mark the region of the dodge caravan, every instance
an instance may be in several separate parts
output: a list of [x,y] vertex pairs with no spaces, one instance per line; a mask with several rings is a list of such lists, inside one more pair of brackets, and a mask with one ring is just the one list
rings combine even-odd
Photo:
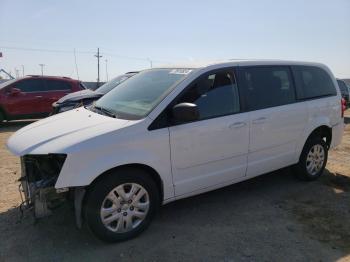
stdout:
[[31,206],[37,218],[51,214],[51,209],[70,195],[74,200],[76,221],[79,228],[85,222],[94,234],[105,241],[120,241],[134,237],[146,229],[160,205],[242,181],[268,172],[289,166],[294,168],[296,176],[304,180],[314,180],[321,175],[326,165],[328,150],[338,145],[341,141],[344,123],[341,96],[336,80],[329,69],[322,64],[284,61],[232,61],[221,63],[191,67],[156,68],[142,71],[117,87],[88,107],[83,107],[50,117],[27,126],[18,131],[8,140],[7,145],[10,151],[21,158],[22,172],[21,183],[25,201],[22,205]]

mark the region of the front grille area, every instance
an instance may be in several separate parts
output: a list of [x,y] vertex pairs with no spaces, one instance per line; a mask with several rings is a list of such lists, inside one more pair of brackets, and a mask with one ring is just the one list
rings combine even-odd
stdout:
[[46,155],[26,155],[21,158],[22,176],[20,179],[21,184],[20,187],[20,194],[24,193],[24,200],[22,200],[21,209],[25,208],[32,209],[36,218],[44,217],[51,214],[51,210],[62,204],[65,200],[67,194],[57,194],[57,193],[54,187],[66,158],[66,154],[50,154]]

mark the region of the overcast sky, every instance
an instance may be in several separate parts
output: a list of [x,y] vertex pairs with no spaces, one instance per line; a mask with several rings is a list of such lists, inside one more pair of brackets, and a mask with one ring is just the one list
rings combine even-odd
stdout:
[[[240,58],[284,59],[321,62],[327,64],[336,76],[342,78],[350,78],[350,0],[249,0],[207,1],[203,0],[193,1],[186,0],[168,1],[164,0],[132,1],[35,0],[0,0],[0,52],[4,53],[0,61],[0,67],[14,74],[16,67],[22,75],[22,64],[26,74],[40,74],[39,64],[45,64],[44,75],[62,75],[77,78],[87,81],[95,81],[97,77],[97,62],[94,54],[99,46],[102,55],[101,62],[101,80],[106,80],[106,58],[109,78],[128,71],[149,68],[151,59],[154,67],[166,63],[176,63],[203,60],[210,60]],[[74,48],[76,52],[77,72],[75,63]]]

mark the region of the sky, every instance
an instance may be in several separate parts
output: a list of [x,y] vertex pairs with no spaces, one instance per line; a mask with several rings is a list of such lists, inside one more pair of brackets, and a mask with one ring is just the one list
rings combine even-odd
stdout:
[[150,68],[152,62],[153,67],[175,63],[232,59],[282,59],[320,62],[328,65],[337,78],[350,78],[350,0],[218,0],[214,1],[198,0],[187,0],[168,1],[164,0],[130,1],[42,0],[0,0],[0,51],[3,55],[0,59],[0,67],[16,76],[16,70],[21,77],[23,67],[25,74],[41,74],[39,63],[44,65],[44,74],[66,76],[86,81],[97,81],[97,59],[94,55],[99,47],[102,57],[100,61],[100,80],[105,81],[125,72]]

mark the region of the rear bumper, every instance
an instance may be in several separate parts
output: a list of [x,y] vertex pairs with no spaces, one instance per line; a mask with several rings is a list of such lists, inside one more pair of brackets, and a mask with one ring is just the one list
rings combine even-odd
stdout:
[[340,144],[342,139],[345,127],[345,125],[342,118],[342,122],[337,124],[332,127],[332,139],[330,149],[334,148]]

